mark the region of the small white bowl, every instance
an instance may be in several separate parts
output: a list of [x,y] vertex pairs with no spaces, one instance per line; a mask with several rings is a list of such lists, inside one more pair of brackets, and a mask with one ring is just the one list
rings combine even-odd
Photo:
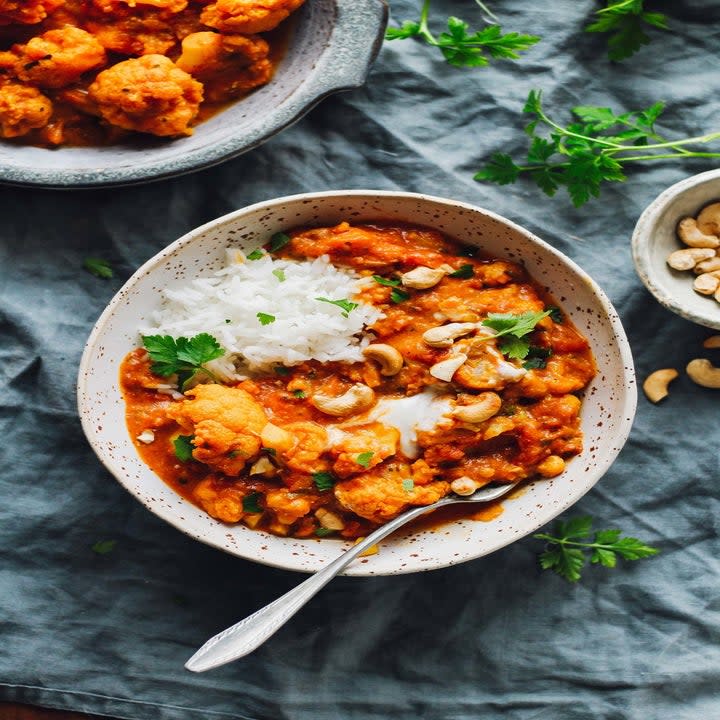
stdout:
[[637,273],[647,288],[663,306],[688,320],[709,328],[720,329],[720,304],[711,296],[703,296],[693,290],[694,275],[691,271],[681,272],[670,268],[666,261],[671,252],[685,247],[677,237],[676,230],[679,221],[686,216],[696,216],[703,207],[720,199],[720,168],[692,176],[671,186],[659,195],[644,211],[636,224],[632,238],[632,252]]
[[237,211],[195,229],[152,258],[133,275],[106,308],[93,329],[84,352],[78,377],[78,404],[85,434],[97,455],[117,480],[150,510],[190,536],[243,558],[290,570],[313,572],[337,557],[346,544],[339,540],[281,538],[240,525],[230,526],[217,521],[173,491],[141,461],[126,428],[124,403],[119,390],[119,366],[125,355],[139,344],[138,329],[160,303],[160,288],[172,288],[223,266],[226,246],[254,249],[276,232],[299,226],[325,226],[347,220],[357,223],[376,221],[407,223],[435,228],[466,243],[478,245],[490,255],[524,263],[533,278],[548,289],[577,327],[589,340],[600,369],[586,391],[581,416],[585,447],[560,477],[528,483],[516,496],[503,502],[504,512],[491,522],[462,520],[419,531],[406,530],[384,541],[378,554],[355,561],[344,573],[350,575],[378,575],[407,573],[453,565],[490,553],[536,530],[579,500],[605,473],[626,441],[636,409],[636,388],[630,349],[618,316],[600,287],[567,257],[520,226],[489,211],[456,201],[409,193],[358,190],[309,193],[262,202]]

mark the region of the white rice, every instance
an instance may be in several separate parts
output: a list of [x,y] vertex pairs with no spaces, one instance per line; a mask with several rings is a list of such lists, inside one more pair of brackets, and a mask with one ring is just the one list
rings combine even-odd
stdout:
[[[267,371],[277,364],[291,366],[308,360],[352,362],[362,360],[362,348],[372,341],[372,337],[362,331],[383,316],[380,310],[355,298],[360,286],[366,281],[351,271],[331,265],[327,256],[300,262],[273,258],[269,253],[257,260],[248,260],[238,249],[227,249],[228,266],[208,277],[197,278],[184,287],[164,290],[162,306],[152,317],[152,324],[141,329],[141,335],[163,335],[191,337],[204,332],[213,335],[226,351],[226,355],[206,365],[224,379],[236,379],[248,371]],[[317,300],[318,296],[332,300],[346,299],[359,304],[356,308],[348,312],[335,305]],[[258,312],[274,316],[274,322],[263,325],[258,318]]]

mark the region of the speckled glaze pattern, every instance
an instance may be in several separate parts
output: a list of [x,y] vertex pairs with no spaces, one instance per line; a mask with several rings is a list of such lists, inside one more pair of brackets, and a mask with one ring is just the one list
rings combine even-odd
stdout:
[[334,559],[345,545],[336,539],[285,539],[239,526],[233,527],[217,522],[175,493],[142,463],[126,430],[123,402],[118,387],[119,364],[126,353],[139,344],[138,329],[158,303],[160,289],[176,286],[222,267],[226,246],[239,246],[248,252],[266,241],[273,233],[301,225],[323,226],[340,222],[401,221],[433,227],[495,256],[523,263],[534,278],[550,290],[579,329],[589,338],[600,370],[585,394],[582,415],[584,450],[558,478],[533,482],[515,497],[504,501],[504,513],[491,522],[465,520],[418,532],[402,531],[383,542],[379,554],[359,559],[344,572],[348,575],[380,575],[416,572],[456,564],[488,554],[536,530],[575,503],[601,478],[625,443],[636,409],[636,387],[630,349],[621,322],[605,294],[586,273],[561,253],[521,227],[489,211],[455,201],[416,194],[375,191],[336,191],[292,196],[256,204],[217,219],[183,236],[142,266],[120,290],[99,319],[88,340],[79,370],[78,403],[84,431],[98,457],[123,485],[151,511],[194,538],[241,557],[285,569],[312,572]]
[[139,143],[127,143],[110,147],[45,149],[0,143],[0,182],[16,185],[28,185],[58,188],[73,188],[133,184],[158,180],[206,168],[251,150],[296,121],[327,95],[362,85],[381,45],[387,20],[387,6],[384,0],[308,0],[297,12],[297,20],[290,46],[271,82],[198,126],[193,135],[168,141],[150,138]]
[[632,250],[636,271],[647,288],[664,307],[693,322],[712,329],[720,329],[720,304],[711,296],[704,296],[694,291],[692,287],[694,276],[691,272],[682,272],[674,270],[667,265],[666,259],[671,252],[685,247],[677,238],[676,229],[680,220],[687,216],[696,216],[703,207],[713,202],[720,201],[720,168],[692,176],[669,187],[654,200],[641,215],[634,229],[632,240]]

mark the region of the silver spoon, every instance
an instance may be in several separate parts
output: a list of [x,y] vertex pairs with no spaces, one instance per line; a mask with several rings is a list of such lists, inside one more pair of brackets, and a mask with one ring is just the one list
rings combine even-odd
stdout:
[[185,664],[186,669],[195,672],[202,672],[222,665],[249,654],[274,634],[332,579],[365,550],[413,519],[440,507],[458,503],[476,503],[494,500],[510,492],[516,485],[510,484],[483,488],[468,496],[450,495],[431,505],[416,507],[400,515],[374,531],[357,544],[347,550],[331,563],[288,592],[244,619],[209,639]]

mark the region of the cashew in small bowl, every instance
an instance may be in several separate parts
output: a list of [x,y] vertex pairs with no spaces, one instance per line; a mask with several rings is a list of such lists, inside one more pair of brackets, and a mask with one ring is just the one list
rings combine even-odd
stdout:
[[366,385],[360,383],[356,383],[342,395],[335,397],[329,396],[322,393],[316,393],[311,397],[310,401],[317,409],[326,414],[334,416],[343,416],[357,413],[367,408],[374,403],[375,395],[374,391]]
[[690,247],[701,248],[716,248],[720,246],[720,238],[714,235],[707,235],[698,228],[697,220],[691,217],[687,217],[682,219],[678,225],[678,235],[684,244]]
[[702,387],[720,389],[720,368],[716,367],[707,359],[693,359],[686,367],[686,371],[691,380]]
[[693,289],[697,292],[704,295],[712,295],[717,291],[720,284],[720,278],[718,277],[718,273],[703,273],[696,277],[693,283]]
[[456,338],[462,337],[469,334],[477,329],[476,323],[464,322],[466,323],[451,323],[444,325],[431,328],[423,333],[423,338],[424,342],[432,347],[450,347]]
[[670,254],[667,259],[667,264],[672,268],[679,271],[684,271],[694,269],[698,263],[708,260],[715,257],[715,250],[711,248],[684,248],[686,249],[677,250]]
[[643,389],[647,397],[651,402],[656,403],[668,396],[668,387],[671,382],[678,377],[678,371],[673,368],[666,368],[657,370],[650,374],[643,383]]
[[403,355],[394,347],[386,344],[377,343],[369,345],[363,350],[363,355],[368,358],[376,361],[380,366],[380,371],[383,376],[393,376],[400,372],[404,363]]
[[708,205],[700,212],[697,218],[697,225],[701,232],[712,235],[720,235],[720,202],[716,202]]

